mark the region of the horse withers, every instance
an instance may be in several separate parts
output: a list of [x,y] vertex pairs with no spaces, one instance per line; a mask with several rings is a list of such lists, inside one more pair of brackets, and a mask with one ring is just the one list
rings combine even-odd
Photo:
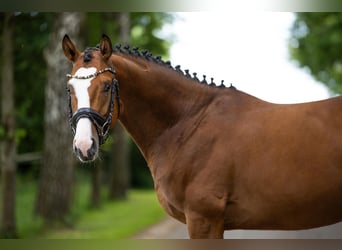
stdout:
[[195,73],[192,77],[187,70],[183,73],[179,66],[173,68],[170,63],[162,61],[160,57],[153,57],[150,52],[116,46],[114,51],[109,37],[103,36],[98,47],[80,52],[66,34],[62,42],[65,55],[73,64],[72,70],[68,77],[70,120],[74,133],[74,150],[79,159],[84,162],[96,160],[100,144],[104,143],[109,129],[118,120],[129,133],[141,151],[150,169],[159,201],[168,214],[186,224],[191,238],[222,238],[224,230],[243,229],[300,230],[332,224],[342,220],[342,98],[338,97],[310,103],[281,105],[269,103],[230,87],[207,84],[204,78],[201,82]]

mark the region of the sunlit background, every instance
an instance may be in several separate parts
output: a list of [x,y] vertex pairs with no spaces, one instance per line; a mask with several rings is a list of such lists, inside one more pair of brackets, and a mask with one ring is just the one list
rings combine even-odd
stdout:
[[216,84],[220,84],[222,79],[227,86],[231,83],[238,89],[270,102],[281,103],[293,103],[313,101],[328,98],[330,94],[326,87],[313,79],[304,69],[300,69],[290,58],[288,46],[289,46],[290,28],[295,18],[294,13],[284,12],[263,12],[189,12],[177,13],[177,20],[171,25],[166,25],[163,31],[166,35],[173,32],[175,36],[170,52],[170,58],[173,65],[181,65],[183,69],[188,69],[192,72],[196,72],[199,76],[206,75],[208,80],[212,76]]

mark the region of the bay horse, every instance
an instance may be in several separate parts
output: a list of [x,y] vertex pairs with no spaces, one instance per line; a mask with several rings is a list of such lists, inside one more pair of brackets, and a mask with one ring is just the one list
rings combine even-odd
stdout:
[[188,70],[184,71],[177,65],[174,69],[170,63],[137,48],[113,46],[108,36],[103,35],[98,47],[88,48],[83,52],[79,51],[66,34],[61,44],[66,57],[74,64],[68,78],[70,124],[74,132],[73,148],[79,159],[84,162],[92,161],[97,158],[100,145],[104,143],[108,130],[119,120],[138,146],[146,160],[153,178],[158,200],[168,214],[187,225],[190,238],[223,238],[224,230],[243,229],[300,230],[332,224],[342,221],[342,97],[300,104],[274,104],[264,101],[231,87],[219,86],[207,82],[205,78],[200,82],[195,73],[191,76]]

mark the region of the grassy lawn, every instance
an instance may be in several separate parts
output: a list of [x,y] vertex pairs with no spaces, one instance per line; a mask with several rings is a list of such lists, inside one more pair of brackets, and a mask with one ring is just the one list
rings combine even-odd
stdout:
[[165,213],[159,204],[154,190],[132,190],[129,192],[128,199],[124,201],[114,201],[110,202],[103,198],[103,202],[100,208],[96,209],[88,207],[89,187],[89,183],[83,181],[77,187],[75,191],[75,202],[70,216],[71,228],[60,227],[48,228],[44,225],[42,220],[33,215],[36,187],[36,183],[29,181],[18,181],[17,194],[17,208],[16,212],[17,216],[18,233],[21,238],[43,238],[70,239],[74,238],[81,239],[123,239],[128,238],[147,227],[159,221],[165,217]]
[[128,201],[119,201],[106,203],[99,209],[90,210],[79,218],[79,219],[75,224],[73,229],[67,230],[63,230],[51,231],[42,236],[44,238],[55,238],[62,239],[66,238],[99,239],[120,239],[127,238],[142,230],[148,226],[160,221],[165,215],[165,213],[157,202],[154,191],[131,190]]

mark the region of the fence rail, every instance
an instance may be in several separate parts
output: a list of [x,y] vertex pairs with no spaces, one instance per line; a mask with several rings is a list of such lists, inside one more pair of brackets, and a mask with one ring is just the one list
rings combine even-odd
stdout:
[[19,163],[29,162],[36,161],[40,161],[42,158],[42,153],[40,152],[28,152],[30,153],[25,153],[17,155],[16,158],[16,162]]

